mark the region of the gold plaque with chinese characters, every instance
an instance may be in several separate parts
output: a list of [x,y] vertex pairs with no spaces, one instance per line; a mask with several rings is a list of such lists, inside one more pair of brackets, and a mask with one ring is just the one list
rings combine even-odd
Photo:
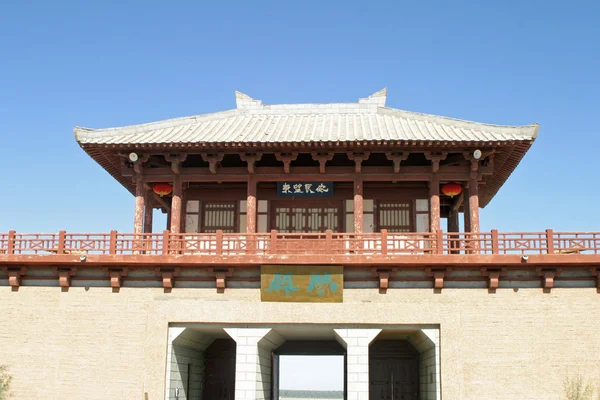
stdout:
[[343,266],[336,266],[262,265],[261,270],[261,301],[268,302],[322,302],[326,303],[343,302]]

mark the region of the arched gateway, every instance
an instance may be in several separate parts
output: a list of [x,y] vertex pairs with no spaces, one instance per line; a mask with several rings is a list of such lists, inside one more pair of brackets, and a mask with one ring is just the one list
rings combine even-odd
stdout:
[[[349,400],[412,399],[526,399],[555,398],[571,365],[597,372],[600,343],[596,286],[600,285],[600,234],[560,232],[508,233],[480,230],[479,208],[488,205],[536,139],[539,126],[498,126],[388,108],[386,89],[353,103],[268,105],[236,92],[236,109],[126,127],[103,129],[75,128],[75,137],[81,148],[136,197],[132,232],[27,234],[10,231],[0,235],[0,305],[9,322],[0,328],[2,362],[11,365],[15,398],[158,399],[280,399],[277,356],[292,352],[326,354],[334,349],[343,359],[344,390],[337,394]],[[159,211],[167,215],[167,226],[159,226],[154,217]],[[308,367],[326,376],[326,367],[315,362]],[[49,377],[64,374],[60,387]],[[533,207],[524,199],[518,207]]]

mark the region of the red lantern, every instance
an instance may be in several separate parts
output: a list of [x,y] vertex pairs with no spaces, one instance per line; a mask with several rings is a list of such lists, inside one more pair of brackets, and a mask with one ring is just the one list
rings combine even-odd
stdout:
[[462,191],[462,186],[456,183],[448,183],[442,186],[442,193],[450,197],[453,197],[460,194]]
[[162,197],[171,193],[173,189],[172,185],[168,183],[154,183],[152,187],[154,192],[155,193]]

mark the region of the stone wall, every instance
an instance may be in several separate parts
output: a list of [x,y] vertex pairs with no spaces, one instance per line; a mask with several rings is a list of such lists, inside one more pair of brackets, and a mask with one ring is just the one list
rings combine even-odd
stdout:
[[347,324],[375,328],[382,325],[434,325],[440,328],[440,370],[441,390],[444,400],[455,399],[561,399],[564,377],[579,375],[589,378],[600,378],[600,295],[592,288],[557,288],[546,294],[541,288],[521,289],[498,289],[495,294],[483,289],[444,289],[439,294],[430,289],[391,289],[380,295],[376,289],[346,289],[342,304],[261,303],[258,289],[228,289],[221,295],[214,289],[176,289],[166,294],[162,288],[123,287],[117,294],[107,287],[71,287],[67,292],[58,287],[26,285],[15,291],[7,286],[0,286],[0,364],[8,365],[13,376],[13,396],[19,399],[164,399],[167,387],[168,329],[170,323],[260,324],[264,327],[275,324]]

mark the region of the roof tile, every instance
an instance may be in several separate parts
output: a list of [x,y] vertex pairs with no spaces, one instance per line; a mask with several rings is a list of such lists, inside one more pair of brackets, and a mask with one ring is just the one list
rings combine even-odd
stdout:
[[533,140],[537,133],[538,125],[514,127],[483,124],[383,107],[381,99],[370,103],[265,105],[244,95],[238,94],[238,100],[243,106],[233,110],[132,126],[99,130],[75,127],[75,135],[80,144],[137,144],[154,143],[158,144],[217,143],[251,143],[274,142],[298,143],[332,141],[386,140],[397,141],[497,141]]

